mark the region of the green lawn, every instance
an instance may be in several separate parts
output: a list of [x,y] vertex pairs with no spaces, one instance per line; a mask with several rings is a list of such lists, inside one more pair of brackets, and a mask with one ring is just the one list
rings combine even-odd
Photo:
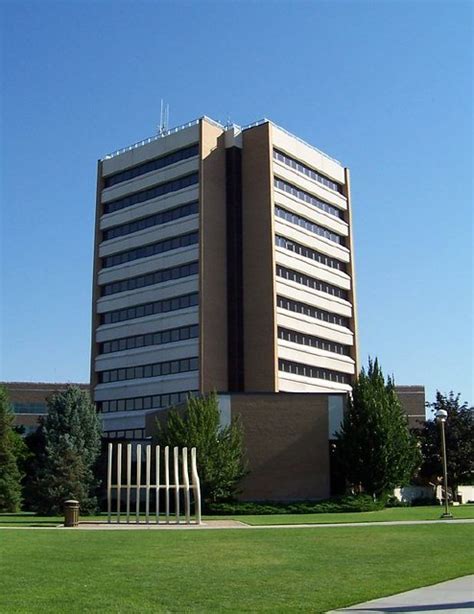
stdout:
[[[326,523],[361,522],[404,520],[438,520],[444,508],[438,506],[429,506],[425,507],[397,508],[389,508],[374,512],[323,514],[299,514],[228,516],[204,516],[204,519],[235,519],[253,525],[285,524]],[[28,513],[19,514],[0,514],[0,526],[56,526],[63,523],[63,517],[41,517]],[[450,508],[455,519],[468,518],[474,518],[474,505],[464,505]],[[106,520],[107,516],[103,514],[95,517],[83,517],[82,520]]]
[[[427,507],[388,508],[378,511],[370,512],[348,513],[304,514],[258,515],[234,516],[233,518],[252,525],[287,524],[304,524],[309,523],[313,524],[342,523],[348,522],[353,523],[412,520],[438,520],[445,509],[439,506],[425,506]],[[463,505],[449,508],[455,519],[474,519],[474,505]]]
[[474,565],[469,547],[474,533],[474,526],[447,523],[442,525],[341,528],[324,531],[309,529],[270,529],[263,531],[206,530],[200,531],[120,531],[4,530],[0,532],[1,548],[0,567],[2,612],[66,612],[70,613],[99,612],[320,612],[472,573]]

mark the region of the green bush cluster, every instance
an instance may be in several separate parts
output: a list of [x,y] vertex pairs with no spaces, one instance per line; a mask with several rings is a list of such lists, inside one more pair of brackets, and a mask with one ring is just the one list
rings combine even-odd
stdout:
[[378,511],[384,507],[384,502],[380,500],[374,501],[373,498],[367,495],[356,495],[354,496],[344,496],[325,500],[317,501],[281,502],[242,502],[218,503],[210,503],[207,507],[207,512],[211,514],[222,515],[242,515],[249,514],[254,515],[277,514],[302,514],[356,512]]

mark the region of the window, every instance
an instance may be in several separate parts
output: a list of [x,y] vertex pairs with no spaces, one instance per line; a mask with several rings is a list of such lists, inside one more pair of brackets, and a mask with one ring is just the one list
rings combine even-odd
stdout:
[[328,229],[308,220],[305,218],[288,211],[282,207],[276,206],[275,211],[276,216],[281,218],[291,223],[299,226],[312,233],[323,237],[339,244],[344,245],[344,237]]
[[281,162],[299,172],[304,174],[329,188],[342,194],[343,190],[342,185],[335,181],[330,179],[319,172],[278,150],[274,149],[273,152],[273,158]]
[[319,263],[334,269],[342,271],[346,271],[346,264],[338,259],[328,256],[284,237],[276,234],[275,241],[275,245],[296,253],[302,256],[313,260]]
[[104,214],[111,213],[164,195],[176,191],[180,190],[198,183],[198,174],[197,172],[170,181],[159,184],[147,189],[136,192],[121,198],[106,202],[103,208]]
[[279,370],[285,372],[311,378],[322,379],[339,383],[347,384],[350,383],[350,375],[336,371],[289,361],[281,359],[279,359]]
[[[138,318],[150,315],[155,315],[166,311],[170,311],[170,300],[163,300],[132,307],[103,313],[100,317],[101,324],[108,324],[120,322]],[[184,309],[190,306],[194,306],[198,304],[198,293],[184,295],[177,297],[176,310]]]
[[319,280],[315,278],[305,275],[297,271],[278,265],[276,267],[276,276],[287,279],[294,282],[331,295],[340,298],[344,300],[348,300],[348,293],[346,290]]
[[348,318],[343,316],[314,307],[301,302],[291,300],[281,296],[277,296],[277,307],[324,321],[344,327],[348,327],[349,323]]
[[145,429],[126,429],[124,430],[118,430],[104,431],[102,436],[106,439],[115,439],[138,440],[145,440]]
[[198,358],[184,359],[126,368],[122,368],[103,371],[98,374],[100,383],[105,383],[117,381],[124,381],[134,379],[157,377],[161,375],[173,374],[198,370]]
[[98,411],[105,413],[120,411],[135,411],[164,408],[172,404],[177,404],[185,401],[190,396],[198,395],[198,391],[180,391],[159,395],[131,398],[116,400],[110,400],[102,401],[97,403]]
[[349,346],[324,339],[311,335],[304,334],[297,331],[278,327],[278,338],[287,341],[307,346],[342,355],[349,355]]
[[198,243],[198,231],[161,241],[152,244],[121,252],[102,258],[103,269],[139,259],[148,257],[182,247],[184,247]]
[[342,210],[305,191],[300,189],[293,185],[281,179],[274,177],[274,187],[290,194],[296,198],[305,202],[329,214],[342,219],[344,215]]
[[169,154],[148,161],[128,169],[109,175],[104,178],[104,189],[150,172],[156,170],[169,166],[178,162],[198,155],[199,151],[199,144],[194,145],[181,149]]
[[48,414],[48,408],[46,403],[36,402],[29,403],[27,402],[13,402],[11,404],[13,408],[14,413],[21,414]]

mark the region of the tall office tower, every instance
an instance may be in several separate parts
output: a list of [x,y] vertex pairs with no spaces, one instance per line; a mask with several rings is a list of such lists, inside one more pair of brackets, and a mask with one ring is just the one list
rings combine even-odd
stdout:
[[350,205],[349,172],[341,164],[265,119],[247,127],[223,126],[206,117],[105,157],[98,165],[97,207],[95,241],[91,381],[94,395],[108,436],[141,438],[147,412],[181,402],[189,392],[348,392],[357,367],[355,298]]

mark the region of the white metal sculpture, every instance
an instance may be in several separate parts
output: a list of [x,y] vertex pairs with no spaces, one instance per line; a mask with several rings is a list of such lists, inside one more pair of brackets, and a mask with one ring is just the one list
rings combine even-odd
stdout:
[[[201,524],[201,504],[200,483],[197,467],[196,448],[191,448],[191,481],[189,475],[188,448],[173,447],[173,476],[170,476],[170,447],[135,444],[127,444],[124,448],[122,443],[114,444],[108,443],[107,483],[107,497],[108,523],[112,522],[112,516],[118,524],[122,521],[121,503],[123,491],[125,491],[125,523],[131,523],[131,507],[132,493],[135,493],[135,522],[139,524],[142,498],[144,493],[145,511],[145,523],[150,523],[150,493],[155,492],[155,509],[154,520],[156,524],[160,524],[160,492],[164,492],[164,522],[170,524],[170,492],[174,491],[174,514],[177,525],[181,522],[180,507],[180,493],[183,492],[184,508],[184,523],[189,524]],[[145,447],[144,469],[145,483],[142,483],[142,447]],[[191,520],[191,492],[194,496],[195,520]],[[136,464],[135,484],[132,479],[132,467],[134,456]],[[125,451],[125,481],[123,481],[122,464]],[[154,484],[152,478],[152,470],[154,464]],[[112,510],[114,500],[117,508]],[[169,480],[173,477],[174,483]]]

